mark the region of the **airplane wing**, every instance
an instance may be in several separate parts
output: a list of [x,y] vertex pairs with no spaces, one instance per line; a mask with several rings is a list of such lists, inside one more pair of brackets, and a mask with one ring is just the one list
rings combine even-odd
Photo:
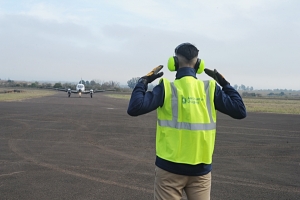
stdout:
[[[87,90],[80,92],[83,94],[97,93],[100,92],[105,92],[105,90],[96,90],[90,89],[92,90]],[[72,93],[79,93],[79,92],[75,90],[71,90]]]
[[68,89],[64,88],[52,88],[55,90],[67,92]]
[[74,90],[70,90],[72,94],[73,93],[80,93],[78,91]]
[[[90,94],[92,92],[90,90],[88,90],[80,93],[84,94]],[[78,92],[77,91],[77,93],[78,93]]]
[[77,93],[77,94],[79,93],[80,98],[81,96],[81,94],[90,94],[90,95],[92,99],[93,93],[95,93],[109,91],[113,91],[111,90],[100,90],[96,89],[94,90],[92,89],[79,92],[78,90],[71,90],[70,88],[66,89],[68,88],[54,88],[55,90],[67,92],[68,93],[68,97],[72,96],[71,95],[71,93]]
[[[56,90],[66,92],[70,91],[72,93],[78,93],[78,91],[69,89],[67,88],[54,88],[54,90]],[[88,91],[87,93],[89,93]]]

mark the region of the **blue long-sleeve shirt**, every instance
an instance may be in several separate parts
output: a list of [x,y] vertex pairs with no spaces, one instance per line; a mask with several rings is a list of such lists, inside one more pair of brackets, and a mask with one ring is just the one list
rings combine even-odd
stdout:
[[[147,84],[140,82],[135,87],[132,93],[127,112],[131,116],[137,116],[148,113],[152,111],[157,109],[159,106],[163,106],[164,100],[164,87],[162,82],[158,85],[154,87],[152,91],[147,91]],[[236,119],[242,119],[246,117],[246,109],[242,99],[238,92],[229,84],[227,84],[221,90],[220,86],[216,85],[214,101],[215,108],[219,111],[232,117]],[[174,173],[183,175],[196,176],[204,175],[210,172],[212,168],[211,164],[200,164],[196,165],[180,164],[171,162],[163,159],[157,156],[155,164],[159,167],[167,171]],[[191,76],[196,78],[196,74],[194,69],[189,67],[179,68],[176,74],[176,79],[179,79],[185,76]]]

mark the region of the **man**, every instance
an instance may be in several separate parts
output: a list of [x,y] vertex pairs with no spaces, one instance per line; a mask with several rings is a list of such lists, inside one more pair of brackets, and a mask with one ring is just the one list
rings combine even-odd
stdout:
[[[163,66],[161,65],[155,68],[148,74],[140,78],[132,93],[127,112],[130,116],[138,116],[152,111],[157,109],[156,151],[155,185],[154,198],[157,199],[177,200],[181,199],[184,190],[189,200],[206,200],[210,199],[211,182],[212,158],[214,147],[216,131],[216,110],[228,115],[236,119],[241,119],[246,117],[246,109],[242,99],[239,94],[226,80],[222,75],[215,70],[204,69],[204,61],[198,58],[198,49],[193,45],[189,43],[183,43],[176,47],[175,52],[175,56],[170,58],[168,64],[169,71],[177,71],[175,81],[171,82],[163,77],[159,84],[154,87],[152,91],[147,91],[147,84],[162,76],[164,72],[159,72]],[[198,80],[195,74],[204,72],[215,80],[207,81]]]

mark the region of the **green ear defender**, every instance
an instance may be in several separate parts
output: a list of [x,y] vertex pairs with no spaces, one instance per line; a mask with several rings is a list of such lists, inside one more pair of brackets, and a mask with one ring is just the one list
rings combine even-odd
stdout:
[[178,67],[178,58],[175,56],[173,56],[169,58],[168,63],[168,69],[171,71],[177,71]]
[[204,60],[202,60],[198,58],[196,63],[194,67],[196,71],[197,74],[201,74],[204,70],[205,68],[205,64]]
[[[178,65],[178,58],[175,56],[173,56],[169,58],[168,63],[168,69],[171,71],[177,71],[179,66]],[[194,67],[194,70],[195,68],[197,74],[201,74],[204,70],[205,68],[205,64],[204,60],[202,60],[198,58],[196,63]]]

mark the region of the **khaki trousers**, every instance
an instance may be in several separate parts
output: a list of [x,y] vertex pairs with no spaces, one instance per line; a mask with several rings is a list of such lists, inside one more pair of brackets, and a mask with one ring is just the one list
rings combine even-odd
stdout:
[[184,190],[187,196],[188,200],[210,200],[211,182],[211,172],[205,175],[201,176],[189,176],[174,174],[166,171],[156,166],[155,171],[154,200],[179,200],[182,198],[183,190]]

